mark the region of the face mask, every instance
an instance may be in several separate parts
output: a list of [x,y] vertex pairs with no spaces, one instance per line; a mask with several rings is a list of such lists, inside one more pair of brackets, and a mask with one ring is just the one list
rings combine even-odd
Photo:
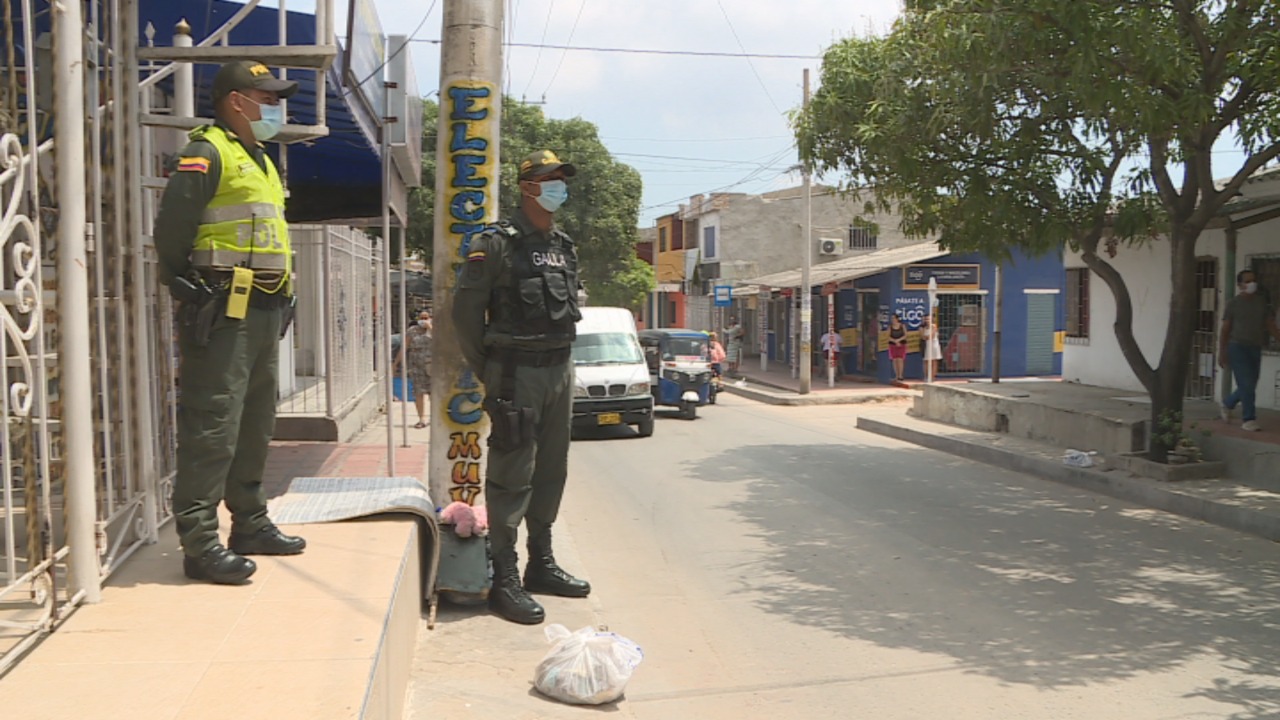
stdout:
[[1256,282],[1248,282],[1243,285],[1244,292],[1248,294],[1252,294],[1256,293],[1258,287]]
[[422,328],[427,328],[429,324],[429,321],[420,319],[417,324]]
[[555,213],[569,197],[567,185],[564,180],[552,180],[540,183],[541,193],[536,199],[540,206],[549,212]]
[[242,94],[243,98],[259,106],[261,120],[250,120],[251,131],[257,141],[266,141],[276,136],[279,132],[284,123],[283,107],[276,105],[270,105],[256,101]]

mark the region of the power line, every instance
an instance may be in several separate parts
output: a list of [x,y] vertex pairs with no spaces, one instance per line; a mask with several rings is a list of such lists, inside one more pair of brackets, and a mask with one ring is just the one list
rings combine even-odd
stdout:
[[[814,55],[780,54],[735,52],[654,49],[650,48],[632,48],[610,47],[578,46],[551,44],[523,43],[508,43],[507,47],[542,48],[569,51],[677,56],[735,58],[805,60],[809,61],[820,60],[820,56]],[[439,44],[443,41],[438,39],[414,39],[413,42]]]
[[[753,181],[770,166],[778,161],[785,154],[793,149],[794,145],[787,147],[776,153],[768,160],[739,181],[703,192],[706,194],[711,194],[731,189]],[[688,200],[688,197],[681,197],[670,201],[648,205],[640,208],[638,212],[644,212],[653,209],[677,204]],[[777,173],[766,181],[771,181],[791,171],[789,167]]]
[[[536,76],[541,57],[543,53],[543,48],[539,48],[525,91],[521,94],[526,96],[531,85]],[[546,40],[549,27],[555,4],[555,0],[550,0],[547,15],[544,22],[544,27],[541,39],[540,44],[544,44]]]
[[[408,42],[416,42],[419,41],[416,37],[426,23],[437,4],[438,0],[432,0],[431,4],[418,25],[410,35],[409,40],[388,57],[373,71],[366,77],[354,86],[359,87],[377,75],[408,46]],[[383,111],[379,108],[379,112]]]
[[619,141],[650,142],[693,143],[738,142],[789,139],[792,135],[777,135],[775,136],[764,136],[729,138],[655,138],[633,137],[599,136],[601,140]]
[[749,66],[767,97],[777,113],[781,116],[782,112],[777,105],[763,80],[747,52],[745,47],[736,31],[724,5],[722,0],[717,0],[718,5],[732,34],[737,42]]
[[[566,42],[566,46],[571,44],[585,8],[586,0],[581,0],[578,12],[570,31],[569,36]],[[560,60],[552,77],[543,93],[544,98],[551,88],[557,78],[567,56],[567,50],[561,54]]]

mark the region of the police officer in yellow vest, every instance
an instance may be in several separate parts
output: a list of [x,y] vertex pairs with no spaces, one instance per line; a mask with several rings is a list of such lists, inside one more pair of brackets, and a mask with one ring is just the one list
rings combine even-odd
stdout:
[[[196,128],[176,160],[156,219],[155,238],[162,278],[178,302],[181,352],[177,466],[172,505],[184,554],[184,572],[189,578],[228,584],[246,583],[257,567],[246,555],[288,555],[303,552],[305,540],[283,534],[268,518],[262,476],[275,419],[277,346],[292,314],[291,259],[283,184],[261,143],[274,137],[284,124],[279,101],[297,92],[297,83],[279,80],[261,62],[241,61],[225,64],[214,77],[212,94],[217,120],[213,125]],[[224,501],[233,518],[227,546],[219,542],[217,508]]]

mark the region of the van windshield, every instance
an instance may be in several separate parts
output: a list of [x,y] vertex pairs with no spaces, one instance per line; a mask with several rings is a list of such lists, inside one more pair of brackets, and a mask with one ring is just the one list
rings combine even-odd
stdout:
[[639,364],[644,362],[643,355],[635,337],[627,333],[600,333],[594,334],[579,335],[572,345],[572,357],[575,365]]

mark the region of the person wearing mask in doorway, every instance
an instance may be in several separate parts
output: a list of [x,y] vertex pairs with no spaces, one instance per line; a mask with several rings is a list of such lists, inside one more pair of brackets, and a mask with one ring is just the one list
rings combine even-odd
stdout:
[[[181,396],[179,402],[176,476],[172,500],[176,528],[184,553],[184,573],[193,579],[229,584],[245,583],[257,568],[248,555],[289,555],[303,552],[305,540],[284,534],[269,520],[262,478],[275,419],[278,345],[292,318],[291,256],[283,184],[262,143],[275,137],[285,121],[278,102],[297,91],[297,83],[276,79],[265,65],[250,60],[225,64],[213,78],[212,97],[217,119],[213,125],[196,128],[178,158],[161,201],[154,232],[161,277],[178,303]],[[227,547],[219,542],[217,508],[224,501],[232,516]]]
[[1243,270],[1237,276],[1238,294],[1229,301],[1224,312],[1220,335],[1219,364],[1224,369],[1230,368],[1237,388],[1223,403],[1220,413],[1224,422],[1230,422],[1236,405],[1242,406],[1242,429],[1249,431],[1260,431],[1256,413],[1256,390],[1260,378],[1262,351],[1267,342],[1268,334],[1280,341],[1280,329],[1276,325],[1275,309],[1268,300],[1259,294],[1255,273],[1250,270]]
[[[473,239],[454,296],[452,318],[464,360],[486,386],[484,407],[492,422],[485,486],[494,577],[489,596],[490,609],[507,621],[533,625],[545,620],[545,610],[529,593],[541,593],[577,598],[589,596],[590,584],[562,570],[553,556],[551,530],[559,510],[567,474],[574,375],[569,353],[579,319],[577,251],[573,239],[555,227],[554,216],[569,196],[566,180],[575,176],[577,169],[548,150],[530,154],[519,166],[520,206],[509,219],[490,227]],[[526,527],[529,556],[522,583],[518,565],[517,536],[522,521]]]

